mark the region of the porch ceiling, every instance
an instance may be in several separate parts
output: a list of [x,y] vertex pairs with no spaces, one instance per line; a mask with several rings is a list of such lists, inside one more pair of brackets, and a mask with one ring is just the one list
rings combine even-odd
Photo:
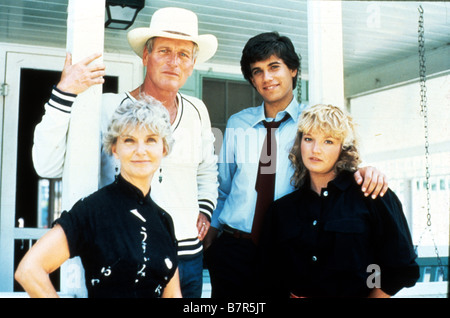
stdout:
[[[450,2],[376,1],[343,1],[343,28],[344,68],[346,76],[363,71],[368,68],[383,65],[390,62],[407,58],[417,54],[418,5],[422,5],[425,12],[425,40],[427,51],[450,45]],[[140,12],[136,21],[132,28],[147,26],[154,11],[162,7],[175,6],[191,9],[199,15],[199,34],[211,33],[217,36],[219,43],[218,51],[210,62],[225,65],[238,66],[242,49],[246,41],[252,36],[261,32],[275,30],[291,38],[302,57],[302,70],[304,74],[308,72],[307,31],[307,0],[301,0],[216,0],[212,1],[196,0],[147,0],[145,8]],[[64,47],[66,38],[67,0],[0,0],[0,42],[28,44],[41,46]],[[104,51],[131,54],[126,38],[127,31],[122,31],[106,29]]]

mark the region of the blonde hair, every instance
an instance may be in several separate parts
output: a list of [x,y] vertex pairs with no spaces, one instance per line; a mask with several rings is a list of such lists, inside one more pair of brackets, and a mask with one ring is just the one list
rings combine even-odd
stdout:
[[341,108],[331,105],[318,104],[310,107],[303,111],[299,120],[298,131],[294,144],[289,154],[289,158],[294,168],[294,174],[291,179],[291,184],[297,188],[302,186],[307,175],[308,171],[303,163],[301,155],[301,143],[303,134],[309,133],[313,131],[318,131],[341,141],[342,147],[340,155],[335,165],[336,174],[344,170],[351,171],[356,171],[360,163],[359,146],[354,125],[353,120],[350,114]]
[[137,128],[145,128],[157,134],[162,138],[165,151],[169,154],[173,145],[174,141],[171,128],[169,113],[162,103],[150,96],[146,95],[141,95],[139,100],[133,101],[129,100],[122,103],[115,111],[109,124],[107,132],[103,135],[103,146],[106,152],[110,155],[112,154],[112,146],[116,143],[119,136],[125,132]]

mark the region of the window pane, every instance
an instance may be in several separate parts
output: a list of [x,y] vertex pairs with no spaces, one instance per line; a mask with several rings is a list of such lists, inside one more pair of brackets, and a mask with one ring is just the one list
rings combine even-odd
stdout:
[[229,90],[228,91],[228,117],[246,108],[254,106],[253,101],[253,92],[252,94],[253,87],[246,82],[229,82],[228,85]]
[[202,98],[208,109],[212,125],[212,126],[216,126],[217,124],[221,124],[226,121],[226,113],[225,82],[221,81],[209,79],[204,79],[203,82],[202,94],[203,96]]

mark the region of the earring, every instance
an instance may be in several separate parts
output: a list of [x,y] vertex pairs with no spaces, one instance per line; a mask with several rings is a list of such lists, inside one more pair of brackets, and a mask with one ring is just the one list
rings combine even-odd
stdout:
[[160,168],[159,171],[160,175],[159,173],[159,183],[161,183],[163,179],[162,172],[162,168]]
[[115,164],[115,169],[114,167],[115,173],[115,180],[117,180],[120,173],[120,171],[119,167],[120,163],[116,161]]

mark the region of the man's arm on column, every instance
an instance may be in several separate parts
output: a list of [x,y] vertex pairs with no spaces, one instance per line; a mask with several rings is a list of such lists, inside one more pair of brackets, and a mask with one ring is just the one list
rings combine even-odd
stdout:
[[40,123],[36,126],[34,134],[34,142],[32,150],[32,155],[34,167],[38,175],[45,178],[57,178],[62,176],[64,162],[66,149],[67,133],[70,121],[71,107],[75,99],[76,95],[65,93],[54,87],[50,99],[45,105],[45,113]]
[[101,56],[101,54],[93,54],[76,64],[72,65],[71,53],[67,53],[65,62],[60,81],[53,89],[50,99],[45,105],[45,113],[40,123],[36,126],[34,136],[34,142],[32,150],[33,163],[36,171],[41,177],[50,178],[57,178],[62,176],[66,150],[67,135],[72,107],[77,95],[83,92],[92,85],[104,83],[104,64],[90,65],[91,62]]

